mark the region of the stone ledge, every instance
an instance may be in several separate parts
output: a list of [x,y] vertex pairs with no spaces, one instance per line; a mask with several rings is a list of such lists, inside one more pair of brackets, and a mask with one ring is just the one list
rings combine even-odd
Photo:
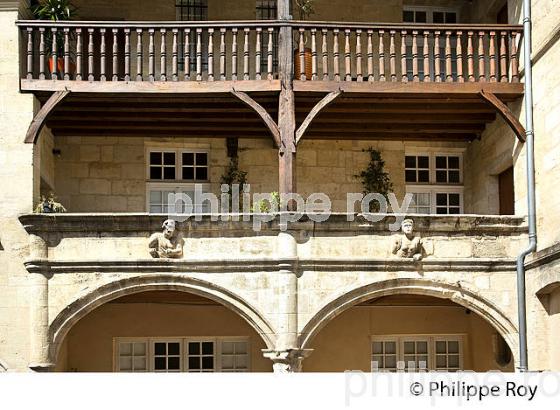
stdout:
[[[125,213],[119,214],[101,213],[69,214],[25,214],[18,218],[28,233],[81,233],[85,236],[93,233],[158,232],[161,228],[161,223],[169,216],[140,213]],[[461,235],[465,236],[488,235],[505,236],[526,234],[528,230],[525,217],[510,216],[462,215],[458,216],[418,215],[412,217],[415,222],[415,229],[423,235],[436,234]],[[180,230],[191,232],[202,235],[237,236],[254,236],[276,234],[280,231],[280,217],[285,214],[276,214],[273,220],[262,223],[261,230],[257,232],[253,229],[254,214],[222,214],[219,221],[211,221],[211,215],[198,215],[199,221],[190,219],[178,224]],[[327,221],[321,223],[315,222],[310,218],[310,214],[305,215],[297,222],[288,225],[290,231],[307,231],[319,236],[330,233],[354,235],[370,234],[375,232],[390,233],[389,225],[395,222],[395,214],[383,214],[383,219],[378,222],[369,222],[363,214],[332,213]],[[235,221],[236,217],[241,218],[246,217],[246,221]],[[347,221],[350,216],[354,221]]]
[[556,244],[541,250],[527,257],[526,264],[526,269],[528,270],[536,268],[550,263],[560,259],[560,243],[556,243]]
[[122,260],[108,260],[104,261],[94,260],[55,260],[37,259],[25,261],[25,266],[30,273],[37,273],[49,275],[80,272],[85,273],[109,272],[114,273],[134,272],[139,273],[238,273],[291,271],[301,273],[308,271],[349,272],[389,272],[410,271],[414,272],[467,271],[479,272],[508,271],[514,272],[516,267],[515,260],[511,259],[478,259],[474,258],[440,259],[429,259],[416,263],[410,260],[387,258],[358,259],[354,258],[289,259],[257,258],[252,259],[210,260],[156,260],[152,259]]

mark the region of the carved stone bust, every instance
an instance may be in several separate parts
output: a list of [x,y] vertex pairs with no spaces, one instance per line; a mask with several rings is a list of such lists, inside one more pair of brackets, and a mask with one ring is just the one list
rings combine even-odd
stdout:
[[165,220],[162,226],[163,232],[161,233],[155,233],[150,236],[148,244],[150,255],[155,258],[181,258],[183,255],[183,249],[184,241],[181,234],[177,231],[175,220]]
[[394,239],[392,247],[392,253],[398,257],[403,258],[411,258],[415,261],[420,261],[423,257],[422,239],[414,234],[414,223],[412,219],[405,219],[401,225],[402,234],[400,234]]

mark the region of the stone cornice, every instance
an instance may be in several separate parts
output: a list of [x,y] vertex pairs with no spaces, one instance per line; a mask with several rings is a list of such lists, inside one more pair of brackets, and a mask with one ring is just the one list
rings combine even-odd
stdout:
[[39,273],[47,275],[70,273],[129,273],[231,273],[240,272],[245,273],[270,272],[288,270],[300,273],[311,271],[334,272],[417,272],[421,273],[428,272],[454,271],[469,272],[515,271],[515,260],[511,259],[462,258],[432,259],[426,259],[418,263],[406,259],[386,258],[374,258],[368,259],[354,258],[279,259],[267,258],[254,258],[250,259],[188,260],[139,259],[135,260],[62,260],[37,259],[25,261],[25,266],[30,273]]
[[[167,215],[129,214],[89,214],[29,214],[18,217],[27,232],[36,234],[45,233],[83,234],[85,236],[97,233],[123,233],[127,232],[152,233],[160,230],[162,221],[167,219]],[[503,236],[523,234],[527,233],[527,226],[525,217],[503,216],[483,216],[471,215],[451,216],[413,216],[416,230],[422,234],[470,235],[496,235]],[[390,232],[389,225],[395,221],[395,214],[387,214],[380,222],[369,222],[363,214],[353,214],[339,213],[330,215],[328,222],[315,222],[306,214],[297,222],[288,224],[289,231],[307,231],[319,236],[325,233],[347,234],[352,235]],[[276,215],[272,221],[262,223],[261,232],[253,231],[253,220],[256,215],[236,215],[240,218],[244,217],[248,220],[235,221],[236,214],[221,215],[219,221],[212,221],[211,215],[202,215],[199,220],[190,219],[178,224],[181,230],[203,235],[220,236],[257,235],[276,234],[280,231],[280,214]],[[349,215],[354,217],[354,221],[347,221]]]
[[[3,11],[17,11],[19,10],[21,1],[15,0],[0,0],[0,12]],[[27,7],[27,0],[26,2],[25,1]]]
[[527,258],[526,265],[527,270],[534,269],[553,262],[560,259],[560,243],[557,243],[549,247],[539,251],[531,255]]

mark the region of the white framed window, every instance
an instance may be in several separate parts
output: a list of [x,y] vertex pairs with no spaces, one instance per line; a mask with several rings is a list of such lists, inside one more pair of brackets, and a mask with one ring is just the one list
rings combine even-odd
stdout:
[[250,346],[248,337],[236,337],[192,337],[170,338],[114,338],[114,371],[119,372],[161,372],[165,373],[174,372],[250,372]]
[[463,370],[463,335],[386,335],[382,336],[371,336],[371,355],[372,371],[382,371],[386,372],[405,371],[412,372],[434,370],[453,372]]
[[[210,191],[209,177],[209,151],[204,149],[163,147],[147,147],[146,152],[146,207],[149,213],[169,213],[169,195],[182,193],[189,197],[196,210],[205,213],[211,212],[210,202],[198,200],[195,196],[195,186],[199,185],[202,193]],[[181,209],[175,209],[181,213],[185,212],[185,204],[181,203]]]
[[407,151],[405,155],[405,180],[407,193],[412,194],[412,201],[408,212],[415,214],[463,214],[463,152],[425,152]]

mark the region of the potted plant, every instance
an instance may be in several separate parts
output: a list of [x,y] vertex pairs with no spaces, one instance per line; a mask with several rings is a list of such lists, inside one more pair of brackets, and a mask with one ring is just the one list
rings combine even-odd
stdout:
[[[54,22],[71,20],[76,16],[77,10],[70,0],[40,0],[38,4],[32,7],[31,10],[36,19],[53,21]],[[56,66],[59,73],[63,72],[64,66],[64,34],[62,30],[58,30],[55,37],[57,56]],[[52,55],[53,41],[52,36],[48,35],[45,38],[45,47],[49,57],[49,69],[53,73],[55,61]],[[71,67],[69,71],[75,71],[75,68],[71,68],[74,63],[71,63]]]
[[[306,21],[315,13],[314,4],[315,0],[294,0],[296,9],[297,9],[299,20]],[[312,50],[308,47],[304,47],[304,70],[306,79],[310,79],[312,76]],[[296,79],[300,79],[301,73],[301,66],[299,46],[299,38],[294,51],[294,75]],[[305,42],[308,42],[305,37]]]
[[[370,146],[368,149],[364,149],[363,152],[367,152],[370,156],[370,160],[366,169],[359,174],[354,176],[356,178],[361,179],[364,195],[372,193],[377,193],[387,197],[388,193],[393,192],[393,186],[388,173],[384,170],[385,162],[382,158],[381,153]],[[379,203],[373,200],[370,204],[370,212],[379,212]]]

